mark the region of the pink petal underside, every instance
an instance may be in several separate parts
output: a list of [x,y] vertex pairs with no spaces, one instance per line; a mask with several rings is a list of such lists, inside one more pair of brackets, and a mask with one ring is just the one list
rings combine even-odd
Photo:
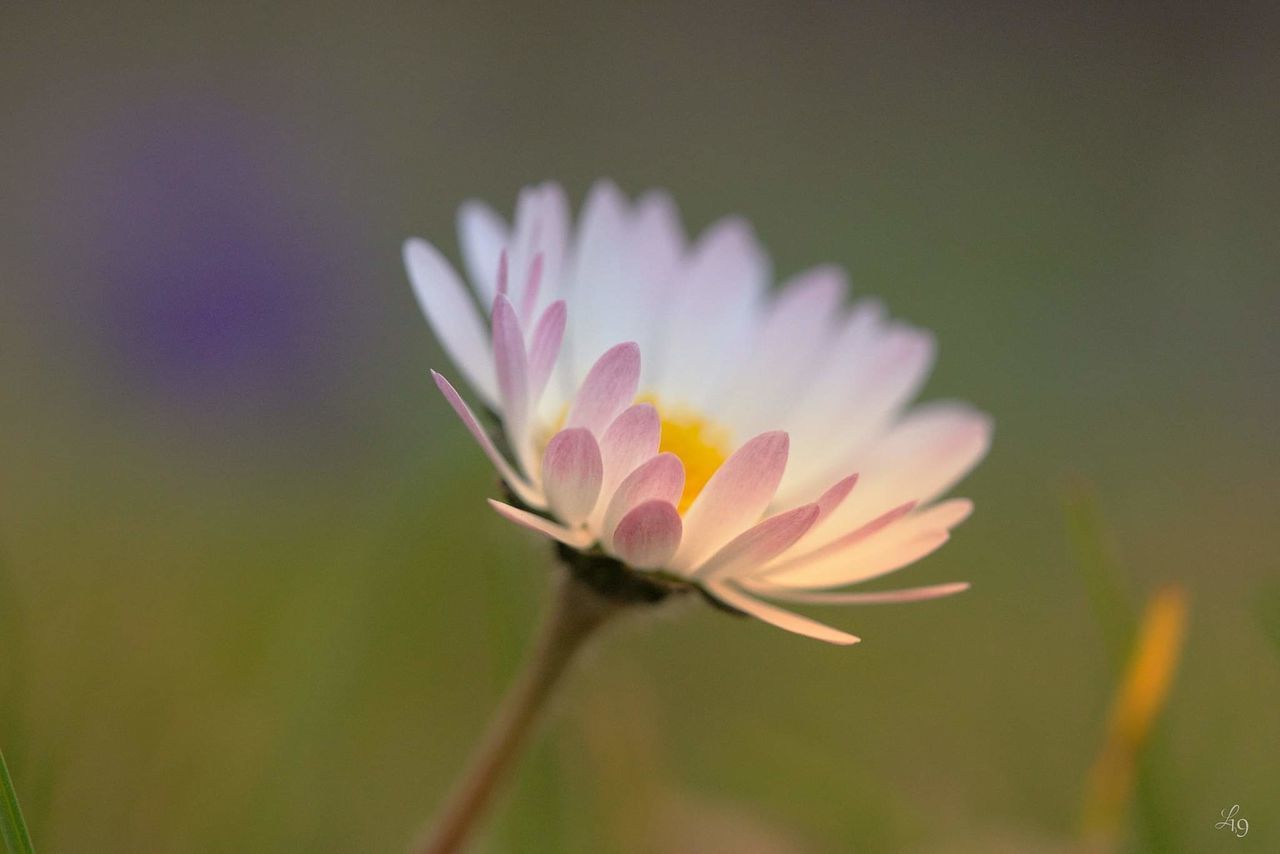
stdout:
[[528,365],[530,401],[536,404],[545,389],[561,349],[565,332],[567,313],[565,302],[561,300],[553,303],[544,311],[534,330],[530,346]]
[[622,561],[637,569],[654,569],[663,567],[674,554],[679,544],[682,530],[682,520],[677,510],[672,504],[659,500],[649,500],[631,509],[618,524],[612,538],[612,551]]
[[542,252],[538,252],[531,262],[524,293],[521,303],[521,316],[527,324],[531,321],[541,287],[545,260],[545,256]]
[[844,501],[857,483],[859,475],[855,473],[839,481],[824,492],[816,502],[819,508],[819,515],[815,525],[829,517]]
[[640,369],[640,353],[636,343],[628,342],[615,346],[604,353],[587,374],[576,396],[566,422],[567,427],[585,427],[599,437],[605,429],[633,400],[637,391]]
[[519,196],[510,242],[513,304],[519,305],[522,319],[528,322],[537,312],[543,298],[554,299],[565,295],[559,292],[568,235],[569,215],[567,200],[561,188],[552,182],[523,188]]
[[471,297],[451,266],[433,246],[419,239],[409,239],[404,246],[404,261],[418,302],[437,339],[472,387],[491,405],[498,403],[499,395],[495,381],[493,359],[485,326]]
[[817,592],[791,589],[762,583],[745,582],[744,586],[759,594],[799,604],[842,605],[910,603],[946,597],[968,590],[971,585],[966,582],[956,582],[898,590],[867,592]]
[[783,572],[767,577],[769,583],[794,589],[808,589],[821,590],[845,587],[883,576],[916,562],[937,550],[949,540],[951,534],[944,530],[930,530],[883,544],[873,543]]
[[544,453],[542,471],[544,490],[553,513],[568,525],[575,526],[586,520],[598,498],[603,471],[600,449],[593,435],[584,428],[570,428],[561,431],[551,438]]
[[486,204],[476,201],[468,201],[461,206],[458,214],[457,231],[466,270],[482,306],[489,306],[497,292],[497,275],[499,258],[509,239],[508,227],[501,217]]
[[[777,585],[792,588],[818,587],[829,588],[860,582],[892,571],[920,559],[946,542],[949,530],[962,522],[972,512],[973,504],[967,499],[959,498],[942,502],[881,526],[874,536],[855,537],[842,548],[828,549],[825,545],[814,559],[785,560],[765,570],[761,577]],[[870,525],[882,522],[884,515]]]
[[659,500],[674,504],[679,499],[684,487],[685,474],[681,460],[672,453],[662,453],[642,464],[622,480],[611,496],[605,496],[608,506],[601,523],[602,539],[606,549],[611,547],[613,533],[623,517],[633,508],[648,500]]
[[575,548],[582,548],[590,544],[591,538],[586,532],[571,530],[548,519],[493,499],[488,499],[488,503],[503,517],[526,528]]
[[504,248],[500,253],[496,279],[497,287],[495,296],[498,295],[509,297],[509,272],[510,268],[509,255],[508,251]]
[[816,504],[809,504],[773,516],[759,523],[736,537],[718,551],[694,573],[694,578],[707,579],[735,577],[762,565],[790,547],[805,534],[817,519],[820,511]]
[[838,645],[850,645],[860,642],[859,638],[810,619],[761,601],[748,595],[730,581],[712,582],[706,587],[709,593],[730,606],[784,630]]
[[629,406],[607,427],[601,440],[601,449],[604,465],[602,495],[609,496],[618,483],[642,463],[652,458],[658,453],[661,428],[660,420],[656,409],[648,403]]
[[785,469],[789,447],[789,438],[785,432],[773,431],[756,436],[737,449],[712,476],[685,515],[685,536],[674,563],[675,568],[687,572],[692,571],[728,541],[758,520],[772,498]]
[[914,509],[916,502],[912,501],[896,507],[865,524],[819,547],[798,555],[792,556],[766,570],[763,576],[769,576],[793,570],[835,555],[869,539],[905,517]]
[[924,528],[936,528],[948,530],[955,527],[967,519],[971,514],[974,508],[972,500],[965,498],[955,498],[937,503],[914,514],[911,518],[912,523]]
[[500,294],[495,299],[493,310],[493,338],[494,358],[499,390],[501,395],[501,412],[508,434],[515,443],[521,434],[527,418],[529,397],[528,388],[528,364],[522,332],[513,307],[506,297]]
[[542,497],[535,492],[525,479],[518,474],[497,450],[493,443],[465,402],[445,377],[432,370],[432,376],[438,388],[504,480],[525,504],[538,508],[547,506]]

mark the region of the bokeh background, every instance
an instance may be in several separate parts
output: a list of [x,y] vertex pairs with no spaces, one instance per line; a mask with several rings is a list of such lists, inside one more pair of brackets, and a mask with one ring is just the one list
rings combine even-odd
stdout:
[[[942,3],[345,4],[314,3],[3,3],[0,23],[0,739],[43,852],[399,851],[435,807],[516,665],[543,603],[551,567],[543,546],[485,509],[494,479],[428,380],[445,359],[420,318],[399,262],[400,240],[417,233],[456,253],[453,212],[469,196],[509,209],[521,184],[554,177],[579,201],[595,177],[673,191],[693,232],[731,211],[751,218],[782,275],[823,260],[849,266],[857,288],[939,335],[941,360],[925,395],[968,398],[996,415],[995,450],[961,489],[979,508],[943,550],[895,581],[973,580],[966,596],[917,606],[814,612],[866,638],[856,649],[831,648],[694,605],[621,626],[586,658],[485,833],[485,850],[527,852],[1072,851],[1087,776],[1101,745],[1117,677],[1089,573],[1110,573],[1134,610],[1163,581],[1185,582],[1192,602],[1186,650],[1122,844],[1141,851],[1275,851],[1280,834],[1280,535],[1277,530],[1280,315],[1280,18],[1274,4]],[[1253,827],[1243,840],[1214,829],[1220,810],[1236,802]]]

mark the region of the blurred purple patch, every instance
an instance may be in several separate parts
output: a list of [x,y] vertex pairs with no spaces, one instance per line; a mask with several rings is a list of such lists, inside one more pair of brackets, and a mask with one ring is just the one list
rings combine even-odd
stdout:
[[300,201],[312,195],[294,177],[295,153],[287,138],[254,116],[206,104],[164,104],[129,111],[82,151],[90,208],[78,212],[90,243],[88,275],[102,286],[93,324],[125,390],[158,396],[171,403],[195,406],[204,415],[240,417],[247,410],[283,414],[323,398],[332,374],[332,299],[339,268],[327,230],[308,225],[317,215]]

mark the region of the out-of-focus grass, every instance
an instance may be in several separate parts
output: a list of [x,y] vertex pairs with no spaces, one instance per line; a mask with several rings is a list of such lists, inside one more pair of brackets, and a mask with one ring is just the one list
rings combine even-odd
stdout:
[[0,751],[0,839],[3,839],[9,854],[35,854],[10,773],[2,751]]
[[1259,589],[1256,599],[1256,613],[1258,624],[1276,652],[1280,655],[1280,585],[1272,584]]
[[1111,673],[1119,686],[1103,746],[1086,782],[1083,824],[1086,836],[1100,835],[1106,850],[1118,850],[1130,799],[1137,802],[1142,840],[1149,851],[1176,852],[1184,847],[1169,823],[1171,776],[1155,728],[1180,661],[1186,617],[1186,593],[1179,587],[1165,587],[1155,593],[1144,614],[1135,611],[1125,590],[1129,583],[1104,522],[1096,495],[1088,482],[1078,478],[1070,487],[1066,503],[1068,526],[1080,576],[1089,593],[1091,605],[1111,655]]

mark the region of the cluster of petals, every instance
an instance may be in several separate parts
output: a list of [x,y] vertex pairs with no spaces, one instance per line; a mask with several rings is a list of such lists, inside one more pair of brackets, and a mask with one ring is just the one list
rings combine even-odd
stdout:
[[[563,191],[552,183],[524,189],[511,225],[482,203],[468,202],[459,213],[459,236],[470,289],[439,251],[421,239],[407,241],[404,258],[419,302],[437,337],[481,402],[501,421],[496,443],[449,380],[433,371],[439,389],[505,481],[515,501],[490,503],[502,516],[573,548],[602,551],[633,568],[684,579],[729,606],[782,628],[833,643],[853,644],[858,638],[776,604],[851,604],[924,600],[964,590],[964,582],[871,593],[843,589],[907,566],[938,548],[973,508],[967,499],[940,499],[987,453],[991,419],[964,403],[910,405],[931,368],[935,349],[931,334],[890,319],[877,300],[847,301],[847,277],[838,267],[814,267],[771,289],[769,262],[746,223],[733,217],[715,224],[690,242],[669,196],[653,191],[633,203],[606,181],[593,187],[575,231]],[[687,502],[687,459],[661,446],[670,413],[692,413],[728,437],[723,458]]]

